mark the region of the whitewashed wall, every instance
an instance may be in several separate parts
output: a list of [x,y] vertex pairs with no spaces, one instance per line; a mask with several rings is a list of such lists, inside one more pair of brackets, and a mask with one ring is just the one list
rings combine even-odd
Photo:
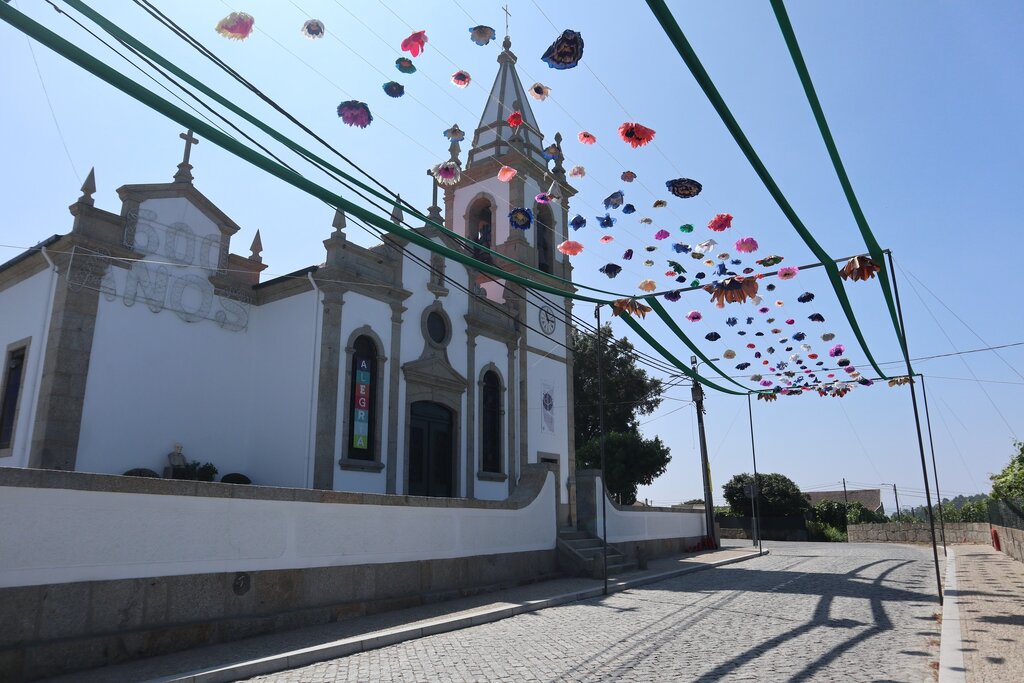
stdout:
[[[13,441],[10,449],[0,450],[0,466],[13,467],[27,467],[30,448],[36,402],[35,397],[42,369],[45,329],[49,324],[52,287],[64,281],[54,281],[55,275],[51,269],[46,269],[0,291],[0,363],[5,362],[8,345],[28,339],[28,352],[26,356]],[[4,376],[0,366],[0,382]]]
[[[137,248],[146,255],[145,262],[127,269],[111,268],[103,279],[86,388],[76,470],[117,474],[141,466],[161,472],[175,443],[182,443],[186,459],[213,463],[221,474],[240,471],[257,483],[300,487],[307,485],[312,341],[315,329],[312,292],[260,307],[242,305],[212,295],[210,255],[201,246],[190,259],[181,236],[169,241],[167,225],[184,224],[201,245],[221,240],[217,227],[185,199],[156,199],[141,204]],[[203,295],[212,296],[209,310],[201,315],[189,315],[204,306]],[[175,297],[175,281],[191,283]],[[156,284],[166,276],[167,287]]]
[[[703,512],[683,512],[626,510],[619,510],[611,501],[607,501],[608,522],[607,531],[609,543],[617,543],[647,540],[701,537],[705,535],[705,518]],[[598,502],[597,509],[597,530],[600,537],[603,521],[601,499],[603,485],[600,477],[595,477],[595,498]]]
[[314,503],[13,487],[0,487],[0,548],[18,548],[18,552],[0,552],[0,587],[204,573],[374,564],[554,549],[555,545],[554,482],[550,472],[537,498],[520,510]]

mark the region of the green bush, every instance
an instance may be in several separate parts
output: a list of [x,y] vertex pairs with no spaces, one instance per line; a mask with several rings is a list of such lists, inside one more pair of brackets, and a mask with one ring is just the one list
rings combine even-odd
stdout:
[[806,525],[809,540],[820,542],[847,542],[847,533],[841,529],[826,523],[818,521],[808,521]]

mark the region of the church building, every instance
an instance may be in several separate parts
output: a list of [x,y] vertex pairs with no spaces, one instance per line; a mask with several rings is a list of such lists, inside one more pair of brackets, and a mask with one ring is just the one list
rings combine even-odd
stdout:
[[[221,475],[238,472],[256,484],[372,493],[502,500],[512,495],[526,463],[548,462],[556,465],[561,519],[568,519],[574,463],[570,300],[536,293],[443,258],[390,234],[368,249],[349,241],[341,211],[325,234],[323,262],[285,276],[261,280],[266,267],[258,231],[246,256],[231,252],[243,229],[194,185],[189,155],[194,139],[187,133],[184,159],[171,182],[120,186],[120,210],[108,211],[94,205],[95,179],[91,173],[71,209],[72,230],[49,238],[0,266],[0,467],[26,467],[117,474],[140,468],[163,474],[176,447],[185,460],[213,463]],[[455,140],[448,150],[462,172],[456,185],[435,188],[429,215],[477,243],[558,278],[571,280],[571,265],[554,246],[566,239],[568,203],[574,192],[565,179],[559,136],[547,146],[517,73],[507,37],[496,77],[468,152]],[[530,230],[511,229],[508,214],[513,207],[531,208],[536,220]],[[453,248],[464,248],[433,227],[419,227],[421,234]],[[519,172],[507,183],[497,179],[497,171],[506,164]],[[522,114],[523,124],[513,129],[506,119],[515,110]],[[550,204],[537,204],[535,196],[546,191],[555,196]]]

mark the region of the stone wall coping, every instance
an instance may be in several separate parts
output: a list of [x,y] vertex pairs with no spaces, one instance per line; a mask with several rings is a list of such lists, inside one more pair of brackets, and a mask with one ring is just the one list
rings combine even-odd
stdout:
[[[665,512],[683,514],[699,514],[703,515],[703,510],[698,511],[669,507],[667,507],[620,505],[606,495],[607,502],[617,510],[628,513],[633,512]],[[593,479],[601,476],[600,470],[594,469],[587,469],[583,470],[577,470],[576,475],[578,486],[580,481],[584,479]]]
[[555,472],[554,464],[526,464],[516,489],[510,497],[500,501],[363,493],[310,489],[164,479],[30,468],[0,467],[0,487],[16,487],[162,495],[305,502],[311,503],[473,509],[514,510],[525,508],[539,496],[550,472]]

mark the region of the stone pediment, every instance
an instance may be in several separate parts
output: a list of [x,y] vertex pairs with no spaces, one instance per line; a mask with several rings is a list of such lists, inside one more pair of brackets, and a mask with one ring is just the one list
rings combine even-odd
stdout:
[[188,201],[210,220],[217,225],[222,234],[228,237],[238,232],[239,226],[210,200],[190,183],[177,183],[139,184],[131,184],[122,186],[116,190],[122,202],[138,204],[147,199],[164,198],[182,198]]
[[425,385],[460,394],[465,392],[467,387],[467,379],[459,373],[440,355],[431,355],[401,365],[407,383]]

